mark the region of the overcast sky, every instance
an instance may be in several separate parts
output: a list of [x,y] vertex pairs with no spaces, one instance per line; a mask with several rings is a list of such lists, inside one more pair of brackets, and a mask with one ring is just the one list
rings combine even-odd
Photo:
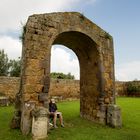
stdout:
[[[80,12],[103,29],[112,35],[114,40],[115,58],[115,75],[116,79],[121,81],[132,80],[136,79],[140,80],[140,0],[1,0],[0,7],[0,49],[4,49],[8,55],[10,59],[16,59],[21,56],[22,45],[18,38],[21,32],[22,24],[26,23],[29,15],[36,14],[52,12],[67,11],[75,11]],[[79,63],[74,53],[65,48],[61,46],[53,46],[52,48],[51,67],[51,71],[63,72],[66,73],[71,72],[77,79],[79,76]]]

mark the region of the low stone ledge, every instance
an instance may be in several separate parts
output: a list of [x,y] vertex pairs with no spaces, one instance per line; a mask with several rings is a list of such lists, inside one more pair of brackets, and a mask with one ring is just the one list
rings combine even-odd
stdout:
[[6,97],[0,97],[0,106],[9,106],[9,99]]

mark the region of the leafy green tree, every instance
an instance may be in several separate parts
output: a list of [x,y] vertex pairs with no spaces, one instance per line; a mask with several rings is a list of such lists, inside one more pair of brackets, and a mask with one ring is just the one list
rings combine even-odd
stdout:
[[26,25],[23,23],[21,23],[22,27],[21,29],[21,33],[19,37],[19,40],[23,43],[25,35],[26,29]]
[[1,50],[0,51],[0,76],[7,76],[8,75],[9,65],[9,60],[7,55],[4,51],[3,49]]
[[67,79],[75,79],[74,75],[70,75],[72,74],[70,73],[67,74]]
[[19,77],[20,76],[21,68],[21,60],[19,57],[18,60],[10,60],[9,64],[10,62],[10,67],[9,72],[11,77]]
[[71,73],[66,74],[54,72],[51,73],[51,78],[58,79],[75,79],[74,75],[71,75]]

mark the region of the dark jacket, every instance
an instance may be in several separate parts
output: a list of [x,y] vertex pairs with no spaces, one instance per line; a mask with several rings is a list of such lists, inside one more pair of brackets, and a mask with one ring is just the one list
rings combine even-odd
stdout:
[[49,103],[49,112],[55,112],[57,109],[57,105],[54,103]]

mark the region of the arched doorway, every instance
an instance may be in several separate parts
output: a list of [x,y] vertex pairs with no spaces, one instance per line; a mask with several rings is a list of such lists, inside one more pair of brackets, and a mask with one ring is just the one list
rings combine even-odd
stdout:
[[96,43],[93,41],[86,35],[82,33],[73,31],[68,31],[70,32],[64,32],[58,35],[55,39],[53,43],[54,44],[60,44],[64,45],[73,50],[76,54],[78,58],[80,67],[80,112],[82,117],[93,120],[96,114],[93,114],[93,110],[97,110],[96,109],[98,105],[98,99],[100,96],[101,89],[99,88],[101,87],[100,79],[101,72],[99,62],[100,64],[99,56],[99,52],[98,52]]
[[51,73],[57,72],[60,73],[69,74],[75,77],[71,78],[73,79],[78,80],[80,79],[80,75],[79,62],[77,55],[75,54],[73,50],[72,50],[66,46],[62,45],[58,45],[58,44],[56,45],[52,45],[51,52],[51,60],[50,64],[51,62],[50,68]]
[[[27,22],[24,35],[23,48],[22,61],[23,65],[22,66],[21,85],[19,94],[17,94],[21,99],[17,98],[17,103],[21,106],[17,106],[17,114],[21,114],[19,117],[21,128],[23,134],[29,134],[32,122],[31,112],[38,107],[42,107],[47,108],[48,100],[48,92],[50,84],[50,64],[51,46],[54,44],[62,44],[66,46],[74,51],[78,57],[80,66],[80,111],[81,117],[100,123],[105,124],[110,124],[116,126],[120,125],[119,121],[120,119],[119,109],[114,106],[115,102],[115,98],[114,75],[114,62],[113,41],[111,36],[95,24],[82,15],[78,13],[74,12],[67,12],[63,13],[55,13],[35,15],[30,16]],[[113,114],[117,113],[117,115]]]
[[50,75],[51,79],[50,83],[49,94],[50,98],[54,98],[57,100],[55,101],[68,100],[76,100],[80,98],[79,79],[80,72],[79,67],[79,63],[78,59],[76,55],[72,50],[67,47],[63,45],[58,45],[58,44],[56,45],[52,45],[51,50],[51,60],[50,67],[51,71]]

